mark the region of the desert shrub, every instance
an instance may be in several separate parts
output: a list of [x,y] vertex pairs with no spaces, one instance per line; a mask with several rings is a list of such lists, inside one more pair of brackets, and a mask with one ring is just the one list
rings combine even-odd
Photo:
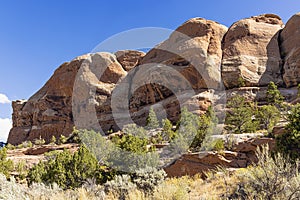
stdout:
[[127,124],[129,125],[125,125],[122,131],[127,135],[131,135],[142,138],[146,138],[147,136],[147,132],[143,127],[139,126],[138,126],[135,124]]
[[66,143],[68,138],[66,136],[62,135],[61,135],[58,140],[57,143],[60,144],[65,144]]
[[274,126],[276,125],[280,118],[280,112],[277,108],[276,106],[272,105],[264,105],[259,108],[256,116],[262,126],[262,128],[268,131],[268,133],[271,133],[273,129]]
[[217,151],[221,151],[225,149],[224,145],[224,141],[221,139],[218,139],[214,140],[213,146],[213,150]]
[[148,140],[147,138],[141,138],[137,136],[135,136],[131,134],[128,134],[124,135],[119,139],[116,140],[116,138],[114,141],[117,146],[118,147],[126,151],[128,151],[136,153],[145,153],[147,152],[147,148]]
[[7,178],[9,177],[10,173],[14,168],[13,162],[9,159],[7,159],[7,150],[4,146],[4,148],[0,149],[0,173],[4,174]]
[[172,129],[173,126],[170,120],[168,119],[163,119],[162,121],[163,129],[162,136],[165,141],[169,141],[173,139],[176,135],[176,134]]
[[230,109],[227,113],[225,122],[227,126],[226,128],[231,132],[238,133],[251,132],[255,132],[257,129],[258,125],[257,121],[254,120],[253,117],[255,114],[255,106],[250,104],[246,102],[246,100],[243,96],[237,95],[236,95],[228,101],[227,105]]
[[272,105],[274,105],[280,107],[282,105],[284,98],[281,94],[277,87],[277,85],[273,82],[272,81],[268,84],[268,88],[266,94],[266,98],[268,103]]
[[16,148],[17,147],[9,143],[4,147],[8,150],[15,150]]
[[201,130],[199,128],[199,117],[192,113],[187,110],[187,108],[183,108],[181,114],[180,119],[177,124],[177,131],[176,136],[172,142],[175,146],[176,152],[177,153],[181,154],[186,152],[192,144],[193,148],[195,146],[201,145],[202,141],[204,137]]
[[52,145],[56,144],[57,140],[55,136],[54,135],[51,137],[50,144],[54,144]]
[[272,156],[269,150],[268,146],[263,146],[262,149],[257,149],[256,155],[258,159],[258,163],[246,169],[239,172],[240,182],[232,198],[243,199],[300,199],[300,190],[299,186],[300,182],[299,168],[298,164],[292,164],[283,156],[279,154]]
[[147,118],[147,123],[146,125],[147,129],[155,129],[160,127],[160,124],[154,111],[153,108],[150,108],[148,117]]
[[10,200],[23,199],[29,199],[29,197],[26,193],[27,189],[26,187],[21,185],[17,183],[13,177],[10,178],[10,181],[8,181],[6,176],[2,174],[0,174],[0,199]]
[[112,180],[104,184],[106,194],[107,193],[115,194],[114,195],[114,197],[119,199],[121,200],[125,200],[130,191],[134,190],[136,187],[136,186],[133,182],[132,184],[131,177],[128,175],[124,175],[126,174],[117,176]]
[[278,151],[289,156],[290,158],[294,160],[300,158],[300,104],[297,104],[292,108],[288,117],[289,124],[286,127],[285,133],[276,137],[276,144]]
[[141,190],[145,193],[149,195],[153,193],[157,186],[161,184],[167,175],[164,170],[157,170],[156,168],[146,167],[147,168],[137,170],[133,175],[132,179],[133,181],[137,186],[137,188]]
[[189,185],[190,180],[186,177],[182,177],[180,178],[176,178],[168,179],[158,186],[154,193],[152,198],[155,200],[177,200],[190,199],[189,195],[190,189],[190,183]]
[[245,80],[241,77],[239,77],[238,80],[238,87],[245,87],[246,85]]
[[57,152],[48,157],[48,161],[39,163],[32,168],[30,170],[28,174],[28,182],[32,184],[33,182],[40,183],[42,182],[49,185],[56,183],[63,189],[68,188],[76,188],[81,186],[89,179],[95,179],[98,183],[102,183],[104,179],[103,174],[103,170],[98,164],[98,162],[94,155],[90,153],[86,147],[83,144],[76,153],[73,154],[66,150],[62,152]]
[[148,149],[147,145],[150,143],[149,139],[145,137],[144,129],[141,127],[131,126],[129,131],[127,126],[126,134],[120,137],[116,135],[112,140],[115,145],[112,149],[113,149],[107,161],[115,168],[120,171],[128,171],[132,172],[139,168],[143,168],[149,166],[155,167],[158,165],[159,157],[158,153],[153,150],[156,150],[152,148]]
[[45,144],[45,141],[40,135],[39,139],[35,139],[34,144],[37,145],[41,145]]
[[21,181],[25,179],[27,175],[28,172],[25,161],[23,161],[25,160],[18,162],[16,166],[15,165],[15,170],[18,174],[18,181]]
[[92,130],[77,130],[77,133],[76,133],[79,137],[81,141],[89,150],[97,159],[101,164],[108,164],[107,161],[112,154],[113,150],[115,147],[115,145],[111,142],[105,138],[99,133]]

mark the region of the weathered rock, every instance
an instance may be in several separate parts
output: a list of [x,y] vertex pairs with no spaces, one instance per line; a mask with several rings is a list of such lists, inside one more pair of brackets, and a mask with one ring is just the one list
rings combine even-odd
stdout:
[[186,79],[190,84],[193,89],[213,88],[215,89],[220,87],[221,81],[220,67],[222,55],[221,44],[222,39],[227,30],[225,26],[212,21],[201,18],[193,18],[184,23],[173,32],[167,40],[158,45],[153,49],[148,52],[141,62],[143,64],[149,63],[166,65],[170,67],[169,71],[176,70],[183,75],[178,81],[182,81],[182,79]]
[[222,153],[211,151],[206,151],[202,152],[185,154],[168,166],[164,168],[169,177],[178,177],[186,175],[192,176],[196,174],[203,174],[209,170],[215,169],[220,166],[226,168],[244,168],[253,163],[258,161],[255,155],[255,152],[258,146],[268,144],[271,150],[275,148],[275,140],[271,138],[254,138],[251,136],[247,137],[247,133],[242,136],[232,136],[235,138],[243,139],[243,140],[232,146],[233,151],[223,151]]
[[[72,98],[77,97],[75,100],[89,96],[90,89],[94,87],[101,98],[106,100],[113,88],[120,78],[124,77],[126,74],[122,67],[117,61],[114,55],[107,53],[98,53],[94,54],[90,54],[78,57],[70,62],[62,64],[55,72],[48,82],[34,95],[27,101],[19,101],[13,102],[13,127],[8,138],[8,143],[14,144],[18,144],[28,140],[32,141],[40,137],[40,136],[49,142],[52,136],[59,137],[60,135],[64,135],[68,136],[72,132],[74,125],[74,121],[72,109]],[[85,73],[78,79],[83,78],[86,82],[85,87],[87,84],[90,88],[78,87],[74,88],[74,82],[80,68]],[[89,73],[97,68],[105,69],[102,76],[98,77],[93,73]],[[75,114],[80,113],[81,110],[79,109]],[[73,95],[73,89],[74,89],[76,96]],[[99,70],[96,74],[101,74]],[[85,106],[85,104],[80,105]]]
[[124,50],[120,51],[117,51],[115,54],[119,63],[121,64],[125,71],[129,71],[133,68],[138,65],[140,60],[145,56],[145,53],[140,51],[130,50]]
[[246,86],[265,86],[271,81],[272,81],[280,85],[282,84],[281,69],[281,57],[278,42],[278,31],[284,26],[279,16],[271,14],[266,14],[241,20],[233,24],[229,29],[224,38],[223,47],[222,74],[224,85],[228,88],[238,87],[244,84]]
[[217,152],[205,151],[206,152],[192,153],[183,155],[172,164],[164,168],[169,177],[179,177],[183,176],[188,175],[192,176],[196,174],[202,174],[210,170],[216,169],[216,167],[221,166],[227,168],[235,168],[246,167],[249,163],[246,156],[241,155],[237,152],[225,151],[221,154]]
[[300,32],[299,28],[300,24],[300,13],[297,13],[289,19],[286,25],[282,31],[280,35],[281,41],[281,47],[282,55],[284,58],[284,70],[283,79],[287,87],[295,86],[299,84],[300,82]]

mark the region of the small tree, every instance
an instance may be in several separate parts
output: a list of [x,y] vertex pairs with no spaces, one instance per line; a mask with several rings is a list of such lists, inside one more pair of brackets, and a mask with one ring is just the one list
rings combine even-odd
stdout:
[[273,128],[279,120],[280,118],[280,112],[277,108],[276,106],[270,105],[264,105],[258,109],[257,117],[261,124],[263,128],[264,129],[268,131],[268,133],[271,133]]
[[153,109],[154,108],[150,108],[148,117],[147,118],[147,129],[155,129],[160,127],[160,125],[156,115]]
[[257,127],[257,123],[255,122],[253,118],[255,113],[253,108],[250,104],[246,102],[245,98],[239,95],[237,95],[231,99],[230,100],[227,104],[230,110],[227,113],[226,119],[227,129],[236,133],[253,132],[255,131]]
[[172,129],[173,126],[170,120],[168,119],[164,119],[163,121],[162,119],[163,129],[163,135],[165,140],[168,141],[169,141],[174,138],[176,134],[175,133]]
[[288,116],[289,123],[286,127],[286,129],[285,133],[276,137],[276,144],[279,151],[287,155],[292,159],[294,160],[300,158],[300,104],[296,104],[292,109],[289,115]]
[[267,102],[272,105],[281,106],[283,102],[284,98],[281,94],[274,82],[270,82],[268,86],[268,88],[266,94]]
[[74,154],[69,151],[65,150],[62,152],[55,152],[51,154],[46,162],[42,161],[29,170],[28,176],[28,180],[30,184],[35,182],[39,183],[42,182],[46,184],[51,184],[56,183],[64,189],[71,188],[76,188],[81,186],[89,179],[95,179],[98,183],[102,183],[103,178],[102,175],[102,170],[98,164],[98,162],[94,155],[90,153],[88,149],[82,144],[77,152],[74,153]]

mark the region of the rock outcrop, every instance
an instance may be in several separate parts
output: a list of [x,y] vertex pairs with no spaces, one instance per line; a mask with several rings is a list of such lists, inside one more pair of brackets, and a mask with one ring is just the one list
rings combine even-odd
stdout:
[[129,71],[139,64],[140,60],[145,56],[145,53],[140,51],[128,50],[120,50],[122,51],[117,51],[115,54],[119,63],[121,64],[125,71]]
[[258,161],[255,155],[255,152],[258,146],[261,146],[267,144],[269,145],[270,149],[274,149],[275,145],[275,140],[271,138],[249,138],[245,138],[232,146],[232,151],[214,152],[216,151],[206,151],[202,152],[185,154],[183,155],[173,163],[163,169],[167,172],[169,177],[178,177],[188,175],[192,176],[196,174],[203,174],[209,170],[217,169],[215,167],[234,168],[244,168],[253,163]]
[[170,35],[169,39],[158,45],[153,49],[148,52],[142,60],[140,64],[152,63],[157,64],[161,64],[169,66],[173,69],[179,71],[190,83],[193,89],[213,88],[216,89],[220,87],[222,82],[221,77],[220,68],[222,56],[221,42],[227,30],[225,26],[215,22],[201,18],[194,18],[187,21],[179,27]]
[[282,55],[284,58],[284,70],[283,79],[287,87],[296,86],[300,81],[300,28],[299,30],[300,22],[300,13],[298,13],[291,17],[282,31],[280,35],[281,35],[281,47]]
[[109,130],[116,131],[126,124],[134,122],[144,126],[150,107],[153,107],[159,118],[168,118],[174,122],[178,119],[181,107],[185,106],[195,113],[200,114],[206,111],[209,106],[217,102],[221,114],[225,104],[223,96],[243,95],[250,99],[255,99],[261,104],[265,104],[265,96],[266,86],[271,80],[280,86],[280,90],[288,102],[295,102],[297,94],[296,86],[300,81],[300,61],[299,56],[300,48],[299,29],[300,20],[299,14],[294,15],[283,29],[281,18],[271,13],[237,21],[228,29],[219,23],[201,18],[194,18],[185,22],[172,33],[169,38],[156,46],[147,53],[131,50],[118,51],[114,54],[108,53],[98,53],[84,55],[61,65],[47,83],[34,95],[27,101],[13,101],[13,127],[10,132],[8,142],[12,144],[19,144],[26,140],[34,140],[41,137],[48,141],[54,136],[69,135],[75,125],[79,128],[91,128],[100,129],[105,133]]
[[222,74],[224,85],[228,88],[243,86],[265,86],[271,81],[272,81],[279,85],[282,85],[281,67],[281,57],[278,42],[279,33],[277,32],[284,26],[279,16],[270,14],[266,14],[241,20],[233,24],[229,29],[224,38],[223,47]]
[[[86,106],[86,102],[76,102],[77,108],[76,112],[73,112],[72,101],[74,98],[78,101],[85,100],[88,95],[90,98],[90,89],[83,86],[94,86],[97,91],[99,101],[105,101],[120,78],[124,77],[126,73],[118,62],[113,54],[105,53],[97,53],[95,54],[88,54],[77,58],[67,63],[62,64],[55,72],[48,82],[35,94],[27,101],[17,101],[13,102],[13,126],[8,138],[8,143],[17,144],[27,140],[33,141],[41,137],[49,142],[52,136],[59,137],[62,135],[68,136],[72,131],[74,126],[74,118],[73,114],[77,115],[77,119],[82,119],[77,114],[88,113],[89,107],[85,107],[84,110],[79,106]],[[95,76],[102,72],[95,73],[90,72],[97,67],[97,65],[103,66],[104,71],[102,77],[97,77]],[[78,74],[79,68],[83,71],[80,77],[77,77],[78,81],[84,79],[85,83],[84,85],[77,84],[78,87],[74,88],[76,77]]]

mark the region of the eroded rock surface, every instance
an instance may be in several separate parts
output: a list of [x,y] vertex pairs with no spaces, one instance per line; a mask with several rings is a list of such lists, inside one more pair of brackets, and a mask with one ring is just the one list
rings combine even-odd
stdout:
[[300,81],[300,28],[299,30],[300,22],[300,13],[297,13],[289,19],[285,27],[284,28],[281,33],[281,47],[282,55],[284,58],[284,70],[283,79],[287,87],[296,86],[297,86]]
[[271,81],[272,81],[279,85],[282,85],[281,64],[282,66],[280,51],[278,43],[278,38],[279,36],[278,31],[284,26],[279,16],[270,14],[266,14],[241,20],[233,24],[229,29],[224,38],[223,49],[222,72],[222,76],[224,84],[227,88],[230,88],[242,86],[265,86]]

